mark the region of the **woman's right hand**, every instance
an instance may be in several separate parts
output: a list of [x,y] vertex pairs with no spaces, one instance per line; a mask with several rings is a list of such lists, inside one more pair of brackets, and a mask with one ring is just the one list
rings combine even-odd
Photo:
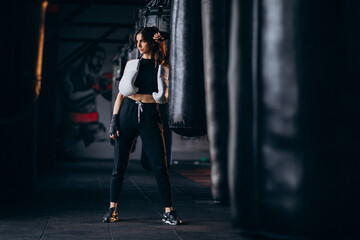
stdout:
[[112,139],[118,138],[120,135],[120,131],[119,133],[120,128],[119,123],[119,115],[117,114],[113,114],[112,118],[111,119],[109,131],[110,137]]
[[153,38],[155,41],[155,42],[159,43],[163,41],[164,41],[164,37],[160,35],[162,34],[159,32],[158,32],[154,34]]

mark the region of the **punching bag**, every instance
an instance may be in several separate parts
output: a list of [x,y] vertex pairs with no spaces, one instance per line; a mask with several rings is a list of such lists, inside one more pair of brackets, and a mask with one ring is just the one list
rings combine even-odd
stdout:
[[220,203],[224,204],[228,203],[228,180],[227,161],[228,143],[228,100],[227,79],[228,37],[228,5],[229,1],[220,1],[202,0],[202,25],[204,53],[204,69],[205,81],[206,103],[207,125],[207,134],[209,139],[211,164],[211,190],[214,201]]
[[231,25],[230,62],[228,78],[230,95],[230,126],[229,173],[233,218],[235,224],[244,230],[263,236],[284,237],[295,240],[302,236],[317,239],[341,238],[354,240],[360,236],[356,222],[359,214],[359,163],[360,155],[358,149],[360,131],[359,124],[359,102],[354,89],[359,89],[360,85],[354,72],[359,60],[359,45],[354,43],[359,41],[359,19],[355,13],[360,5],[354,1],[345,1],[335,0],[323,2],[304,0],[295,0],[241,1],[233,0]]
[[169,123],[170,127],[175,133],[185,136],[200,136],[206,134],[206,122],[205,99],[204,81],[202,41],[201,14],[201,1],[181,0],[174,0],[172,4],[171,20],[170,55],[170,70],[169,93]]
[[253,55],[257,56],[256,49],[256,35],[254,29],[256,29],[256,16],[255,12],[257,1],[237,1],[233,0],[231,6],[231,15],[229,53],[228,84],[229,100],[229,145],[228,158],[229,182],[230,198],[233,221],[236,225],[246,230],[258,229],[258,192],[256,184],[257,168],[257,159],[255,155],[256,143],[257,142],[255,125],[257,120],[256,111],[257,102],[256,101],[256,69],[252,68]]
[[160,31],[169,32],[170,32],[170,20],[171,6],[170,1],[156,0],[152,0],[148,1],[147,6],[139,11],[140,16],[139,19],[139,26],[140,28],[145,27],[149,27],[156,26]]

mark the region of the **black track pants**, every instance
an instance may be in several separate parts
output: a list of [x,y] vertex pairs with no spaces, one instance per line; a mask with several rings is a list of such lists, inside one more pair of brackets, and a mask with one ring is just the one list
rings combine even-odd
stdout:
[[166,162],[166,156],[163,132],[163,128],[158,108],[158,104],[154,103],[144,103],[136,102],[129,98],[125,98],[121,106],[119,115],[120,127],[120,137],[115,140],[114,153],[114,164],[110,184],[110,202],[118,202],[120,193],[122,188],[125,174],[129,160],[130,153],[134,142],[137,136],[140,135],[143,146],[149,158],[157,183],[162,202],[164,207],[169,207],[173,205],[170,178]]

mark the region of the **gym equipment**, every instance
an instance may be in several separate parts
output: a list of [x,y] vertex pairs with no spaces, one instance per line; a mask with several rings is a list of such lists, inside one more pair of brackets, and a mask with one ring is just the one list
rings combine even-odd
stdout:
[[179,0],[174,0],[172,8],[170,47],[170,72],[169,95],[169,126],[175,133],[185,136],[200,136],[206,134],[205,90],[204,87],[203,52],[201,20],[201,1]]
[[226,75],[228,63],[228,47],[229,33],[227,28],[229,24],[229,1],[216,1],[202,0],[202,24],[204,51],[204,63],[205,85],[206,102],[207,124],[207,134],[209,139],[211,162],[211,189],[213,198],[216,203],[227,204],[229,200],[228,183],[228,160],[228,127],[229,123],[228,100],[228,92],[227,75]]

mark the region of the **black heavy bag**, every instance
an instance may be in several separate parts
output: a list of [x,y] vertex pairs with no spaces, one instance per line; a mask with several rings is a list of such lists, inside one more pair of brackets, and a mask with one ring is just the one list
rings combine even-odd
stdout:
[[[307,228],[311,220],[304,215],[316,210],[308,200],[311,189],[321,192],[324,190],[305,186],[307,180],[315,180],[317,173],[309,173],[311,166],[306,166],[311,158],[314,162],[318,161],[315,149],[311,150],[305,145],[315,138],[320,129],[313,129],[313,122],[309,119],[317,113],[309,111],[313,104],[319,104],[318,100],[326,96],[319,92],[319,98],[312,98],[311,93],[322,80],[312,80],[312,84],[304,88],[309,82],[310,75],[303,79],[303,73],[300,68],[311,59],[301,57],[299,50],[303,45],[297,45],[305,35],[300,32],[302,22],[308,17],[305,9],[299,8],[299,0],[291,1],[281,0],[276,3],[269,1],[259,1],[258,47],[257,72],[257,83],[259,87],[257,91],[258,110],[257,135],[257,147],[256,151],[258,167],[256,171],[257,189],[261,198],[257,207],[261,211],[258,217],[262,220],[261,229],[266,232],[287,235],[301,235],[307,233]],[[317,57],[315,51],[310,58]],[[328,86],[324,85],[324,94]],[[309,155],[303,153],[309,150]],[[312,99],[312,103],[305,101]]]
[[206,120],[205,103],[204,82],[202,42],[201,15],[201,2],[188,0],[174,0],[172,4],[171,22],[170,67],[169,100],[169,123],[170,127],[175,133],[186,136],[200,136],[206,134]]
[[[256,1],[240,2],[234,0],[231,27],[231,50],[229,82],[237,83],[230,95],[231,122],[230,129],[230,168],[234,168],[230,175],[230,186],[233,203],[234,220],[241,228],[255,232],[261,235],[278,235],[292,237],[309,236],[317,239],[340,238],[355,238],[360,236],[356,221],[359,211],[359,152],[356,147],[359,143],[359,102],[354,89],[359,89],[359,81],[355,81],[354,70],[359,62],[359,45],[354,43],[359,41],[359,22],[354,10],[360,4],[352,2],[328,1],[324,4],[308,0]],[[253,90],[252,101],[248,98],[241,98],[244,87],[250,85],[247,90]],[[240,36],[244,37],[247,31],[252,38],[249,45]],[[242,116],[250,113],[253,118],[243,122]],[[253,69],[250,77],[246,74],[246,69]],[[251,106],[250,111],[244,111],[244,105]],[[248,132],[236,131],[241,128],[252,130]],[[247,153],[246,148],[253,149],[251,154]],[[245,49],[253,49],[250,55]],[[243,139],[247,133],[250,140]],[[250,62],[251,66],[243,67]]]
[[229,55],[228,83],[229,101],[229,144],[228,161],[230,199],[232,211],[233,221],[236,225],[244,229],[248,230],[257,228],[258,203],[257,178],[257,160],[254,152],[257,140],[255,127],[257,119],[256,112],[257,101],[256,100],[256,74],[252,69],[253,55],[257,56],[256,49],[256,43],[253,31],[257,23],[253,14],[254,8],[252,1],[237,1],[233,0],[231,6],[232,11],[231,15]]
[[[171,0],[148,0],[146,6],[146,7],[139,9],[139,19],[137,22],[136,32],[140,28],[156,26],[161,32],[169,34],[171,31],[170,21],[171,11]],[[169,41],[165,41],[165,45],[168,50],[169,47]]]
[[138,24],[139,22],[139,28],[157,26],[160,31],[169,32],[170,32],[170,25],[171,1],[155,0],[150,0],[152,1],[148,1],[147,6],[144,8],[139,10],[139,19]]
[[228,135],[228,101],[227,78],[228,36],[228,5],[229,1],[218,1],[202,0],[202,24],[204,51],[204,67],[205,79],[206,101],[207,125],[207,131],[210,147],[211,169],[211,187],[213,199],[217,202],[224,203],[228,203],[228,173],[227,169]]

